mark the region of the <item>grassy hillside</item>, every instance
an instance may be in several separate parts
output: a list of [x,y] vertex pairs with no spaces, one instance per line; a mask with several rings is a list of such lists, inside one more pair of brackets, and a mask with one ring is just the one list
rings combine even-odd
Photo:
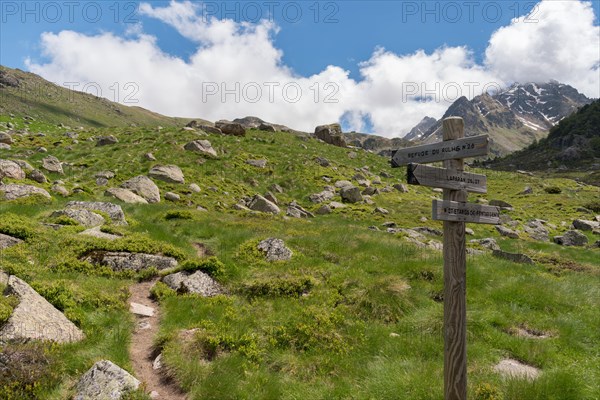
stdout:
[[[0,201],[0,232],[23,238],[24,242],[1,252],[0,268],[23,278],[80,327],[88,337],[80,343],[67,345],[11,344],[0,346],[2,357],[17,353],[21,361],[4,370],[0,363],[0,399],[68,399],[78,379],[96,360],[109,359],[132,372],[128,348],[136,323],[128,311],[129,288],[139,280],[152,278],[157,273],[115,273],[80,260],[89,251],[102,249],[172,255],[187,265],[211,263],[216,278],[229,292],[210,299],[155,289],[162,315],[155,347],[163,356],[166,372],[193,399],[439,399],[443,394],[442,259],[440,251],[411,245],[404,233],[388,234],[382,224],[389,220],[404,228],[424,226],[441,230],[441,222],[430,221],[432,189],[411,186],[408,193],[384,192],[371,198],[376,204],[351,204],[330,214],[304,220],[232,209],[242,197],[265,193],[274,183],[283,187],[283,194],[275,193],[283,210],[294,199],[311,212],[320,208],[308,201],[308,195],[322,190],[327,180],[351,180],[361,167],[382,178],[378,189],[404,182],[405,168],[390,170],[387,159],[362,151],[343,149],[289,134],[251,131],[244,137],[209,135],[174,128],[128,127],[79,130],[76,141],[42,113],[33,122],[1,113],[0,121],[14,125],[12,150],[0,150],[0,159],[25,159],[37,169],[49,154],[64,162],[65,175],[47,173],[50,183],[25,182],[50,190],[53,181],[61,179],[71,194],[66,198],[53,194],[53,200]],[[536,261],[532,266],[494,258],[488,253],[468,257],[468,355],[469,399],[553,399],[600,399],[600,319],[600,248],[569,248],[528,238],[510,239],[500,236],[492,226],[470,224],[476,238],[494,237],[503,250],[527,253]],[[551,236],[563,233],[574,219],[595,217],[580,207],[598,208],[599,188],[564,179],[546,179],[507,172],[473,169],[488,176],[489,195],[471,195],[469,199],[503,199],[515,208],[506,212],[520,229],[533,217],[548,220]],[[130,206],[104,196],[105,187],[97,187],[95,174],[106,169],[116,172],[108,187],[144,173],[157,164],[178,164],[187,179],[184,185],[156,181],[162,192],[180,193],[182,201]],[[49,216],[72,200],[113,201],[123,206],[129,226],[106,225],[103,230],[124,236],[114,242],[77,235],[83,228]],[[536,381],[501,378],[492,368],[503,358],[514,358],[543,371]],[[295,255],[288,262],[267,262],[256,250],[257,241],[271,237],[282,238]],[[183,145],[195,139],[209,139],[219,158],[204,158],[183,149]],[[97,147],[94,138],[110,134],[117,136],[119,144]],[[544,339],[515,335],[518,329],[548,334]],[[264,170],[247,164],[247,159],[264,159],[269,162]],[[0,317],[10,315],[10,300],[2,300]],[[323,168],[314,158],[326,157],[331,165]],[[189,183],[197,183],[202,189],[198,194],[188,189]],[[389,210],[388,216],[373,212],[377,206]],[[529,196],[519,194],[526,185],[534,190]],[[148,161],[143,155],[151,151],[158,161]],[[41,223],[67,224],[58,230]],[[586,232],[591,244],[600,237]],[[35,152],[42,145],[49,153]],[[442,240],[429,234],[426,240]]]
[[0,113],[5,115],[28,116],[36,120],[40,120],[46,123],[61,124],[75,128],[80,126],[87,127],[125,127],[133,124],[141,126],[177,126],[187,123],[185,119],[167,117],[139,107],[129,107],[86,93],[73,91],[49,82],[34,74],[15,69],[11,69],[0,65]]

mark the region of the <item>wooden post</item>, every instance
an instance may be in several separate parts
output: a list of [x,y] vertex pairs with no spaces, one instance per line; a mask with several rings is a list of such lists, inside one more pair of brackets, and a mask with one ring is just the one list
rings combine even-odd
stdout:
[[[466,342],[466,256],[465,223],[461,222],[444,221],[443,230],[444,276],[444,386],[445,400],[467,400],[467,365]],[[464,123],[461,117],[450,117],[443,121],[443,141],[459,139],[464,137]],[[447,201],[467,202],[467,192],[463,190],[443,189],[443,199]],[[444,167],[448,169],[463,171],[463,159],[444,160]]]

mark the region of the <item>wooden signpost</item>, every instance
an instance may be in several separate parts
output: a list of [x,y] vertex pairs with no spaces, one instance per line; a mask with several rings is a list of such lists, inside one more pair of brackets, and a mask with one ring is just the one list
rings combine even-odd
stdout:
[[[463,172],[463,158],[487,155],[489,140],[487,135],[464,138],[464,121],[458,117],[450,117],[443,120],[443,142],[398,150],[392,156],[392,167],[407,165],[407,182],[411,184],[443,188],[443,201],[432,200],[432,219],[444,221],[443,244],[444,268],[444,400],[466,400],[467,396],[466,316],[466,255],[465,222],[492,224],[499,224],[500,208],[489,206],[467,203],[467,192],[487,193],[487,181],[485,176]],[[444,168],[438,168],[416,164],[444,161]]]

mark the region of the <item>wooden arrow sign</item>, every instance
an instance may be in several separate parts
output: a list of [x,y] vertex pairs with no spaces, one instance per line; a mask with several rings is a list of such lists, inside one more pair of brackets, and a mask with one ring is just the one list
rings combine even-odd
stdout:
[[410,163],[407,168],[407,181],[409,184],[456,190],[465,190],[469,192],[480,193],[487,193],[487,180],[485,175],[481,175],[443,168],[434,167],[418,164]]
[[460,159],[488,155],[488,150],[489,140],[488,135],[477,136],[464,138],[402,149],[396,151],[392,158],[392,167],[397,167],[411,163],[429,163],[439,161],[455,159]]
[[462,222],[467,222],[485,224],[493,224],[495,225],[500,223],[500,211],[498,207],[476,204],[451,201],[433,200],[432,205],[432,219],[436,220]]

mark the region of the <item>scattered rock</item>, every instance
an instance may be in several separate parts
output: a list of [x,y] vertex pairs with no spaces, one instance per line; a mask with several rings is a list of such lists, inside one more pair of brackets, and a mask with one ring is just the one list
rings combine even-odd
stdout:
[[280,185],[276,184],[273,184],[268,188],[272,191],[278,193],[284,193],[284,191],[282,187]]
[[195,140],[185,145],[184,148],[186,150],[201,154],[206,155],[213,157],[217,157],[217,153],[208,140]]
[[137,272],[153,267],[162,270],[177,268],[178,262],[174,258],[156,255],[140,253],[114,252],[96,251],[84,259],[96,265],[106,266],[115,271],[133,270]]
[[114,172],[112,171],[101,171],[97,173],[96,173],[94,177],[99,178],[105,178],[106,180],[110,180],[114,178],[116,176]]
[[38,183],[43,184],[48,182],[47,178],[46,177],[41,171],[37,170],[34,170],[29,173],[27,177],[32,180]]
[[312,194],[309,196],[309,200],[314,203],[323,203],[323,202],[331,200],[335,195],[334,191],[329,190],[325,190],[323,191],[318,193]]
[[258,159],[260,160],[246,160],[246,163],[252,166],[259,168],[265,168],[267,164],[267,160],[263,159]]
[[468,235],[474,235],[474,233],[473,229],[467,227],[466,229],[465,227],[465,234]]
[[142,317],[150,317],[154,316],[154,309],[151,307],[146,306],[138,303],[132,302],[130,304],[130,309],[129,309],[131,313]]
[[162,368],[162,353],[161,353],[154,359],[153,364],[153,370],[158,370]]
[[220,129],[222,133],[226,135],[239,136],[245,136],[246,132],[245,128],[240,124],[231,122],[223,121],[219,121],[214,125]]
[[185,183],[184,177],[183,173],[179,167],[174,165],[167,165],[165,166],[161,165],[157,165],[152,168],[149,172],[149,177],[156,179],[169,183],[176,183],[181,184]]
[[267,261],[286,261],[291,259],[293,254],[291,250],[285,246],[285,244],[283,240],[275,238],[269,238],[260,242],[257,247],[259,250],[265,253]]
[[356,159],[358,155],[356,152],[352,151],[347,154],[348,158],[352,159]]
[[319,139],[329,144],[340,147],[348,147],[340,125],[336,123],[333,124],[317,126],[315,130],[314,136]]
[[342,188],[340,194],[342,198],[343,201],[349,203],[355,203],[359,202],[363,200],[360,189],[358,187],[352,186],[347,186]]
[[513,207],[512,205],[504,201],[500,200],[490,200],[489,203],[490,206],[496,206],[501,208],[502,209],[512,209]]
[[315,160],[317,163],[318,164],[323,167],[328,167],[330,166],[330,162],[328,159],[321,157],[316,157]]
[[409,190],[407,186],[403,184],[396,184],[392,186],[401,193],[408,193]]
[[96,226],[96,227],[91,228],[84,231],[79,234],[93,237],[101,239],[112,240],[120,239],[122,237],[120,236],[107,233],[101,231],[101,227],[100,226]]
[[69,192],[63,185],[58,184],[54,184],[51,188],[51,191],[65,197],[69,196],[70,193]]
[[361,194],[371,196],[377,195],[380,193],[378,188],[372,187],[366,187]]
[[94,202],[76,201],[72,201],[66,204],[66,209],[84,209],[92,211],[99,211],[108,214],[111,219],[115,224],[120,225],[127,225],[124,214],[122,208],[118,205],[112,203],[106,202]]
[[69,218],[77,222],[81,225],[88,227],[94,227],[103,225],[107,221],[105,221],[104,217],[91,211],[84,209],[68,209],[64,210],[56,211],[51,214],[53,218],[64,216]]
[[166,200],[174,202],[177,202],[181,200],[180,194],[179,196],[178,194],[171,192],[166,192],[164,196]]
[[120,187],[128,189],[132,191],[143,198],[149,203],[156,203],[160,202],[160,192],[158,187],[151,179],[146,176],[140,175],[129,180],[123,183]]
[[4,199],[9,201],[21,198],[25,198],[34,195],[39,195],[49,199],[51,199],[50,194],[46,190],[30,185],[7,184],[5,185],[0,185],[0,192],[4,192]]
[[389,214],[389,211],[386,209],[379,207],[377,207],[374,211],[374,213],[376,213],[380,214],[385,215]]
[[218,127],[207,125],[199,125],[198,128],[203,131],[208,133],[215,134],[223,134],[223,132]]
[[554,236],[554,242],[560,245],[567,246],[583,246],[588,243],[588,238],[584,234],[579,231],[575,230],[570,230],[566,232],[561,236]]
[[13,160],[13,162],[14,162],[20,166],[25,172],[30,172],[34,170],[34,167],[32,166],[27,162],[23,160]]
[[120,188],[111,188],[105,191],[105,196],[113,197],[119,200],[129,204],[148,204],[147,200],[128,189]]
[[15,162],[8,160],[4,160],[0,159],[0,182],[4,178],[8,178],[17,180],[21,180],[25,179],[26,175],[22,168]]
[[192,293],[201,295],[203,297],[212,297],[226,292],[222,286],[208,275],[202,271],[190,272],[184,271],[165,276],[162,280],[164,283],[172,289],[182,293]]
[[317,215],[324,215],[329,214],[332,212],[332,208],[328,205],[324,205],[320,207],[316,212]]
[[600,228],[600,222],[588,220],[586,220],[577,219],[573,221],[573,227],[578,230],[585,231],[592,231],[596,229]]
[[506,378],[512,378],[534,380],[539,376],[540,372],[537,368],[524,364],[516,360],[512,359],[506,359],[501,361],[495,366],[494,365],[494,370]]
[[[425,234],[436,236],[443,236],[443,232],[437,229],[432,228],[428,227],[415,227],[417,228],[412,228],[412,230],[420,233]],[[395,228],[396,224],[392,222],[391,223],[387,223],[383,225],[383,226]]]
[[529,234],[532,239],[540,241],[549,241],[549,232],[544,225],[546,222],[542,220],[536,219],[528,221],[524,228],[525,232]]
[[149,152],[144,155],[144,158],[148,161],[155,161],[157,160],[155,156],[151,153]]
[[133,376],[110,361],[106,360],[99,361],[83,375],[77,385],[76,394],[72,400],[118,400],[123,398],[129,393],[136,391],[139,387],[141,383]]
[[292,201],[289,205],[286,212],[286,215],[295,218],[312,218],[315,216],[314,215],[303,208],[299,205],[298,205],[296,201]]
[[491,238],[485,238],[481,239],[476,239],[470,240],[470,243],[477,243],[481,245],[481,246],[485,248],[493,251],[496,250],[500,250],[500,248],[495,239]]
[[264,123],[262,123],[258,126],[258,130],[268,132],[276,132],[276,130],[272,125]]
[[277,205],[279,205],[279,202],[275,195],[271,192],[267,192],[264,196],[266,199]]
[[280,210],[278,206],[260,195],[255,195],[251,201],[248,206],[251,210],[275,214],[279,214]]
[[517,232],[505,227],[500,225],[496,225],[495,227],[498,232],[500,235],[511,238],[515,239],[519,239],[519,235]]
[[532,259],[528,256],[524,254],[518,253],[511,253],[500,250],[493,250],[493,253],[492,253],[495,257],[504,259],[517,263],[532,264],[534,263]]
[[529,186],[526,186],[522,192],[520,192],[520,194],[525,195],[531,194],[533,193],[533,189]]
[[14,295],[18,297],[19,303],[8,320],[0,330],[0,342],[13,341],[46,340],[61,343],[77,342],[84,338],[84,333],[25,282],[15,276],[9,276],[4,295]]
[[6,249],[6,248],[14,246],[22,242],[22,240],[6,235],[0,233],[0,250]]
[[348,207],[345,204],[338,202],[333,201],[335,202],[329,202],[329,207],[332,209],[340,209]]
[[118,143],[118,139],[114,136],[112,135],[108,135],[110,136],[103,136],[98,138],[96,146],[103,146],[116,144]]
[[201,192],[201,188],[197,184],[193,183],[189,185],[189,188],[192,192],[197,193]]
[[0,132],[0,143],[6,144],[9,145],[13,144],[13,140],[11,136],[7,133],[3,132]]
[[63,167],[62,169],[62,164],[56,157],[52,156],[47,156],[49,157],[45,157],[42,161],[42,167],[48,171],[51,172],[60,174],[64,174]]

